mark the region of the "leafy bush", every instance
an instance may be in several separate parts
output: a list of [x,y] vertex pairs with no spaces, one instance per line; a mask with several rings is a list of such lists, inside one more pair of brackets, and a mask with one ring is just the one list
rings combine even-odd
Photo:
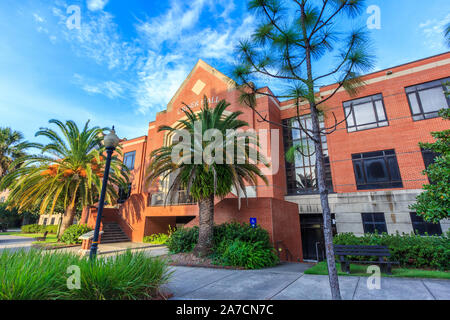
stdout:
[[47,227],[46,225],[45,231],[47,231],[51,234],[56,234],[58,230],[58,225],[48,225]]
[[58,225],[49,225],[47,226],[35,224],[30,224],[32,225],[25,225],[21,227],[21,231],[24,233],[43,233],[47,231],[52,234],[56,234],[58,229]]
[[143,242],[157,245],[161,245],[166,244],[169,238],[169,235],[161,233],[162,234],[155,234],[148,236],[144,237]]
[[41,233],[41,230],[42,232],[44,226],[43,226],[36,224],[32,224],[30,225],[25,225],[21,227],[21,231],[24,233]]
[[[129,251],[124,254],[107,258],[97,258],[94,262],[74,254],[65,253],[47,253],[35,250],[15,252],[4,250],[0,255],[0,300],[54,300],[59,299],[80,300],[121,300],[148,299],[154,297],[161,285],[167,282],[171,274],[168,270],[166,261],[156,257],[147,257],[144,252],[133,253]],[[67,274],[68,266],[77,265],[80,269],[80,290],[68,290],[67,281],[71,273]]]
[[239,267],[243,267],[247,269],[258,269],[277,265],[279,261],[274,249],[267,246],[267,244],[262,242],[247,242],[237,239],[233,241],[223,241],[218,247],[218,252],[216,252],[216,256],[217,262],[226,265]]
[[[279,260],[273,249],[268,232],[260,227],[254,228],[251,225],[234,222],[220,225],[214,227],[214,245],[212,259],[218,264],[254,269],[272,266],[277,264]],[[198,226],[191,228],[183,228],[178,230],[173,233],[168,242],[168,247],[171,253],[189,252],[193,250],[198,240]]]
[[177,230],[172,234],[167,243],[169,251],[172,253],[188,252],[192,251],[196,244],[198,239],[198,234],[199,230],[197,226],[191,228],[181,228]]
[[[394,261],[398,261],[402,267],[423,268],[446,270],[450,270],[450,238],[446,236],[421,236],[413,234],[401,234],[389,235],[385,233],[381,234],[366,234],[362,237],[358,237],[350,233],[336,235],[333,243],[341,245],[379,245],[388,246],[391,254],[390,260]],[[364,261],[367,257],[355,257]],[[375,256],[370,258],[375,260]]]
[[68,228],[65,231],[60,240],[65,243],[68,244],[79,244],[82,242],[78,238],[84,234],[92,230],[91,228],[90,228],[86,225],[73,225]]

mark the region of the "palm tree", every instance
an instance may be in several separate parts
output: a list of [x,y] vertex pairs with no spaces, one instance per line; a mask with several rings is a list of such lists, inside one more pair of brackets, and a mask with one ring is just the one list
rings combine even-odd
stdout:
[[[92,205],[97,201],[100,194],[105,160],[105,149],[102,144],[104,128],[95,127],[89,128],[89,120],[81,132],[73,121],[62,122],[58,120],[50,120],[49,122],[56,125],[62,134],[62,136],[52,129],[48,128],[41,128],[35,135],[48,138],[50,142],[46,145],[36,144],[37,148],[41,151],[41,155],[26,155],[16,160],[22,164],[19,168],[6,175],[0,185],[0,189],[10,188],[9,207],[16,207],[21,211],[38,207],[42,215],[45,211],[52,215],[56,206],[62,204],[65,209],[63,220],[60,231],[60,236],[73,222],[77,207]],[[106,201],[111,204],[118,196],[118,188],[127,185],[129,171],[117,157],[112,157],[110,178],[107,190]]]
[[[205,95],[202,109],[197,115],[186,105],[183,110],[187,119],[179,120],[177,127],[161,126],[158,131],[168,131],[168,137],[179,135],[182,128],[187,135],[175,143],[173,138],[167,145],[155,150],[151,154],[151,160],[147,170],[146,181],[147,185],[170,178],[171,183],[168,189],[166,199],[174,198],[179,190],[185,189],[199,205],[199,238],[193,253],[199,256],[210,255],[213,244],[214,209],[214,202],[215,196],[224,197],[230,193],[234,187],[239,197],[241,190],[246,197],[246,184],[256,185],[259,177],[267,184],[267,179],[257,165],[258,158],[266,165],[267,162],[256,148],[258,143],[255,137],[247,136],[242,130],[235,131],[249,125],[245,121],[237,120],[243,112],[232,112],[225,114],[225,110],[230,105],[224,100],[220,101],[214,109],[209,109],[207,97]],[[211,129],[215,130],[221,134],[224,139],[216,139],[202,142],[205,132]],[[198,160],[197,154],[203,155],[203,150],[214,150],[215,160],[210,162]],[[200,124],[201,136],[199,140],[196,134]],[[179,159],[174,159],[173,154],[179,155]],[[237,152],[225,152],[233,150]]]
[[0,179],[10,170],[10,166],[13,161],[24,156],[25,154],[25,150],[34,146],[34,144],[23,141],[24,138],[22,132],[15,131],[10,128],[6,127],[0,127]]

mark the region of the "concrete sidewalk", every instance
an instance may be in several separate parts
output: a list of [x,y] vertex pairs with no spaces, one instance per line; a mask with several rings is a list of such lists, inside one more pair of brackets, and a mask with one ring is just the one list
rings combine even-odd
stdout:
[[[331,299],[331,295],[327,276],[315,275],[307,275],[303,273],[310,265],[296,264],[284,264],[274,268],[259,270],[234,270],[199,268],[181,267],[172,267],[174,273],[170,282],[166,287],[168,291],[174,294],[173,299],[182,300],[265,300],[269,299],[280,300],[324,300]],[[339,277],[340,286],[343,299],[350,300],[450,300],[450,280],[391,278],[381,278],[381,290],[368,290],[366,277],[352,277]]]

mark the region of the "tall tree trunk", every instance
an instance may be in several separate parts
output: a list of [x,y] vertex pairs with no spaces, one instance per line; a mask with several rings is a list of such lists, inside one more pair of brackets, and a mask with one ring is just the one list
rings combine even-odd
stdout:
[[316,108],[311,108],[312,125],[314,133],[314,139],[320,143],[315,142],[316,160],[316,169],[317,181],[322,209],[323,214],[324,236],[325,248],[329,277],[329,281],[333,300],[342,300],[340,290],[335,260],[333,241],[332,226],[331,215],[328,198],[328,191],[326,186],[326,182],[324,161],[323,150],[320,135],[320,124]]
[[207,256],[212,253],[213,243],[213,238],[214,216],[214,197],[212,194],[209,198],[203,199],[199,201],[199,235],[197,244],[194,250],[194,254],[198,256]]
[[62,222],[58,236],[58,239],[64,234],[65,230],[73,224],[73,221],[76,213],[75,206],[70,204],[66,209]]
[[307,70],[308,84],[308,99],[310,106],[314,142],[316,154],[316,171],[318,188],[320,193],[320,199],[323,213],[325,249],[328,268],[329,280],[332,298],[334,300],[341,300],[339,282],[336,268],[334,252],[331,219],[331,215],[328,198],[328,191],[326,187],[324,160],[321,138],[319,117],[315,99],[314,82],[311,57],[311,45],[307,35],[305,3],[302,1],[301,9],[302,31],[305,44],[305,54]]
[[89,219],[90,212],[91,208],[90,206],[85,206],[84,208],[83,206],[83,211],[82,216],[84,213],[84,221],[81,223],[86,225],[88,223]]

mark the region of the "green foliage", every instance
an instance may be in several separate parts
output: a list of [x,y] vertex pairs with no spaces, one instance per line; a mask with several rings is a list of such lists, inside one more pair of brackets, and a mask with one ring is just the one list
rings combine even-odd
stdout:
[[[441,220],[450,217],[450,129],[439,132],[432,132],[432,136],[437,140],[433,143],[420,143],[421,148],[432,151],[440,155],[435,160],[435,162],[426,169],[423,174],[427,175],[432,183],[423,186],[424,191],[416,197],[417,202],[409,207],[415,211],[427,221],[437,223]],[[440,111],[440,115],[446,120],[450,120],[450,109],[447,108]]]
[[[351,233],[345,233],[334,236],[334,244],[343,245],[379,245],[388,246],[391,254],[390,260],[394,261],[398,261],[402,267],[425,268],[444,270],[450,270],[450,239],[446,236],[425,236],[401,234],[390,235],[386,234],[366,234],[362,237],[358,237]],[[368,257],[352,257],[352,259],[356,258],[360,260],[366,260]],[[373,261],[377,259],[374,257],[370,257]]]
[[[226,115],[226,110],[230,104],[223,100],[218,103],[214,109],[209,108],[208,100],[205,95],[202,110],[197,114],[187,106],[183,111],[188,119],[179,121],[179,125],[170,126],[161,126],[158,131],[167,131],[168,134],[178,138],[181,129],[190,136],[179,141],[175,138],[169,146],[162,147],[152,152],[151,161],[147,169],[146,184],[152,184],[158,182],[161,177],[166,177],[170,174],[173,181],[167,198],[173,197],[178,191],[183,189],[188,190],[190,195],[197,201],[208,199],[213,195],[220,196],[226,196],[234,186],[236,190],[245,192],[244,184],[249,183],[255,186],[258,182],[258,177],[263,179],[267,184],[267,180],[258,166],[253,163],[260,161],[268,166],[266,159],[258,151],[258,143],[255,137],[246,135],[236,130],[249,126],[247,122],[237,119],[243,114],[240,110]],[[201,130],[200,134],[202,138],[207,130],[214,129],[221,133],[223,137],[230,137],[230,132],[236,132],[233,139],[227,139],[207,141],[198,141],[195,128],[197,123],[201,123]],[[216,156],[208,165],[205,160],[197,164],[195,153],[202,155],[207,149]],[[235,149],[232,159],[227,158],[227,151],[230,147]],[[180,155],[179,159],[174,159],[173,155]]]
[[168,233],[155,234],[148,236],[144,237],[143,242],[157,245],[163,245],[167,244],[170,238],[175,231],[177,229],[173,228],[169,225],[168,232]]
[[[212,257],[215,263],[225,265],[255,269],[267,267],[276,265],[279,261],[271,243],[268,232],[260,227],[254,228],[249,224],[242,224],[235,222],[214,226],[214,245]],[[188,252],[192,251],[196,244],[198,239],[198,226],[191,228],[183,228],[179,229],[173,233],[168,242],[168,247],[171,253]]]
[[148,236],[144,237],[143,242],[157,245],[161,245],[166,244],[169,239],[169,235],[161,233],[162,234],[155,234]]
[[[41,128],[35,135],[49,139],[48,145],[37,144],[33,145],[42,154],[34,155],[25,155],[15,160],[10,166],[20,166],[3,177],[0,182],[0,189],[9,189],[8,208],[16,207],[19,211],[32,210],[39,206],[40,213],[53,213],[57,205],[62,205],[65,210],[70,208],[69,212],[74,216],[75,210],[79,205],[86,206],[96,202],[100,193],[106,157],[105,148],[103,144],[103,132],[108,128],[89,127],[89,120],[81,130],[73,121],[62,122],[58,120],[50,120],[49,123],[56,126],[59,132],[49,128]],[[118,198],[117,187],[127,185],[129,170],[115,154],[112,159],[108,186],[106,196],[106,202],[111,203]],[[120,148],[116,151],[121,154]]]
[[38,220],[38,213],[29,212],[27,211],[28,212],[19,213],[17,209],[16,208],[12,208],[8,209],[6,203],[0,203],[0,223],[7,223],[9,228],[20,227],[22,223],[22,221],[27,221],[28,223],[32,223]]
[[61,237],[61,242],[63,242],[67,244],[80,244],[82,241],[78,239],[79,237],[93,229],[90,228],[86,225],[73,225],[66,229],[64,233]]
[[15,131],[10,128],[0,127],[0,179],[9,172],[15,169],[19,164],[11,165],[15,160],[24,156],[26,150],[30,148],[35,146],[35,145],[26,141],[23,141],[24,138],[22,132]]
[[192,228],[181,228],[175,231],[171,236],[167,243],[169,251],[172,253],[188,252],[192,251],[196,244],[198,239],[199,228],[196,226]]
[[279,261],[274,249],[267,246],[267,243],[263,242],[247,242],[236,239],[232,241],[226,240],[223,241],[217,246],[215,255],[218,263],[225,265],[239,267],[243,267],[247,269],[259,269],[277,265]]
[[21,227],[21,231],[24,233],[43,233],[47,231],[48,233],[55,234],[57,233],[58,225],[51,225],[47,226],[35,224],[30,224],[32,225],[25,225]]
[[[167,263],[159,258],[147,257],[143,252],[133,253],[129,252],[115,257],[105,258],[98,258],[94,261],[90,261],[86,258],[81,258],[76,254],[47,253],[36,250],[11,252],[4,249],[0,254],[0,300],[54,300],[58,299],[77,300],[127,300],[148,299],[154,297],[161,285],[167,282],[170,276]],[[78,266],[80,270],[80,289],[68,290],[67,281],[70,275],[67,271],[69,266]]]

